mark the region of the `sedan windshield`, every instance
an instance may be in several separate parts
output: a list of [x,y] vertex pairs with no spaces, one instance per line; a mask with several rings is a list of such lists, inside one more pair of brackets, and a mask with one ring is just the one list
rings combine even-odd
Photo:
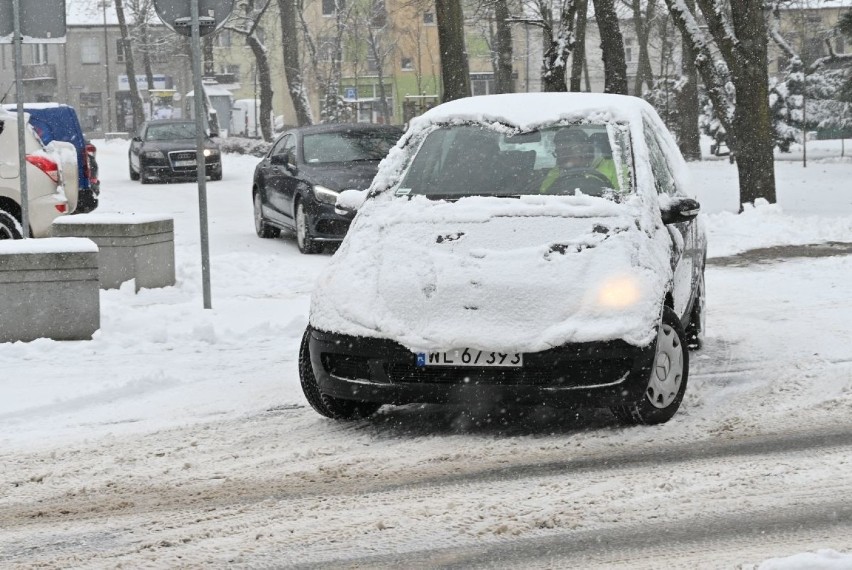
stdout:
[[440,127],[429,134],[414,158],[396,194],[421,194],[438,198],[448,198],[473,195],[508,196],[547,194],[570,195],[577,193],[615,198],[632,190],[632,183],[629,136],[626,124],[575,124],[513,134],[509,134],[478,125],[459,125]]
[[353,131],[318,133],[304,136],[303,143],[304,161],[310,164],[359,161],[377,161],[383,159],[401,136],[401,132],[390,131]]
[[149,125],[146,132],[146,140],[150,140],[154,141],[161,140],[170,140],[191,139],[195,138],[195,122],[182,122],[180,123],[172,123],[156,125]]

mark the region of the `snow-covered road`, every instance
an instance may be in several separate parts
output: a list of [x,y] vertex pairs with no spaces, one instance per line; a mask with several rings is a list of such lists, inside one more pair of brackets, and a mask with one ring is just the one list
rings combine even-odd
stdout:
[[[742,265],[710,265],[707,274],[709,324],[706,349],[693,354],[690,387],[680,413],[666,426],[624,429],[605,410],[575,414],[513,410],[505,415],[432,406],[385,409],[371,420],[351,423],[325,421],[307,406],[298,387],[295,360],[314,280],[329,256],[301,256],[290,239],[260,240],[253,233],[249,187],[255,158],[226,155],[224,181],[209,184],[213,311],[202,310],[196,189],[193,184],[139,185],[126,180],[126,142],[99,144],[104,188],[100,212],[167,213],[175,218],[178,285],[134,294],[132,285],[101,293],[102,328],[92,341],[62,343],[44,340],[0,346],[0,565],[70,567],[282,566],[405,567],[668,567],[733,568],[820,548],[852,553],[852,256],[785,259]],[[736,217],[735,169],[723,161],[693,166],[716,257],[770,245],[852,240],[852,196],[848,190],[849,160],[809,165],[806,177],[795,163],[778,163],[780,207],[763,206]]]

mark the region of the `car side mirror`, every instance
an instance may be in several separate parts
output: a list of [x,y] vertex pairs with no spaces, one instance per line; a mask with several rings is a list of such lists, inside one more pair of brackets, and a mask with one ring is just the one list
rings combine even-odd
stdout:
[[686,222],[695,219],[700,211],[700,204],[695,199],[679,197],[670,199],[666,204],[661,204],[661,216],[664,224],[672,224]]
[[137,135],[132,138],[133,143],[134,142],[142,142],[142,140],[140,136]]
[[366,200],[368,195],[368,190],[344,190],[339,194],[335,204],[335,213],[342,216],[354,216],[357,211],[363,204]]

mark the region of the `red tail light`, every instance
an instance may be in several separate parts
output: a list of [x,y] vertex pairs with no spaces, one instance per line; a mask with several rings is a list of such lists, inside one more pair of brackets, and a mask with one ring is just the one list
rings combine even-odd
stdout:
[[67,209],[67,204],[56,204],[55,207],[58,212],[62,213],[66,213]]
[[90,143],[85,144],[85,150],[87,154],[94,156],[96,155],[96,146]]
[[26,160],[31,164],[37,167],[42,171],[56,183],[58,184],[60,180],[59,168],[56,162],[49,158],[39,155],[27,155]]

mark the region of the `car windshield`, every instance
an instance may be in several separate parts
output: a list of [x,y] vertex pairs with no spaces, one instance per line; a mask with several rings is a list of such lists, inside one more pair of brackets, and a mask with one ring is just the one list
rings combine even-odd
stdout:
[[305,162],[311,164],[358,161],[377,161],[383,159],[401,136],[401,132],[389,130],[387,131],[349,131],[320,133],[305,135],[303,139],[303,151]]
[[153,125],[149,125],[146,132],[146,140],[158,141],[167,140],[190,139],[195,138],[195,122],[182,122],[180,123],[173,123]]
[[405,176],[396,192],[403,195],[420,194],[438,198],[448,198],[473,195],[504,196],[581,193],[613,198],[631,192],[632,186],[629,134],[627,126],[619,124],[580,124],[549,127],[538,130],[509,134],[480,125],[469,124],[440,127],[430,133],[412,160]]

